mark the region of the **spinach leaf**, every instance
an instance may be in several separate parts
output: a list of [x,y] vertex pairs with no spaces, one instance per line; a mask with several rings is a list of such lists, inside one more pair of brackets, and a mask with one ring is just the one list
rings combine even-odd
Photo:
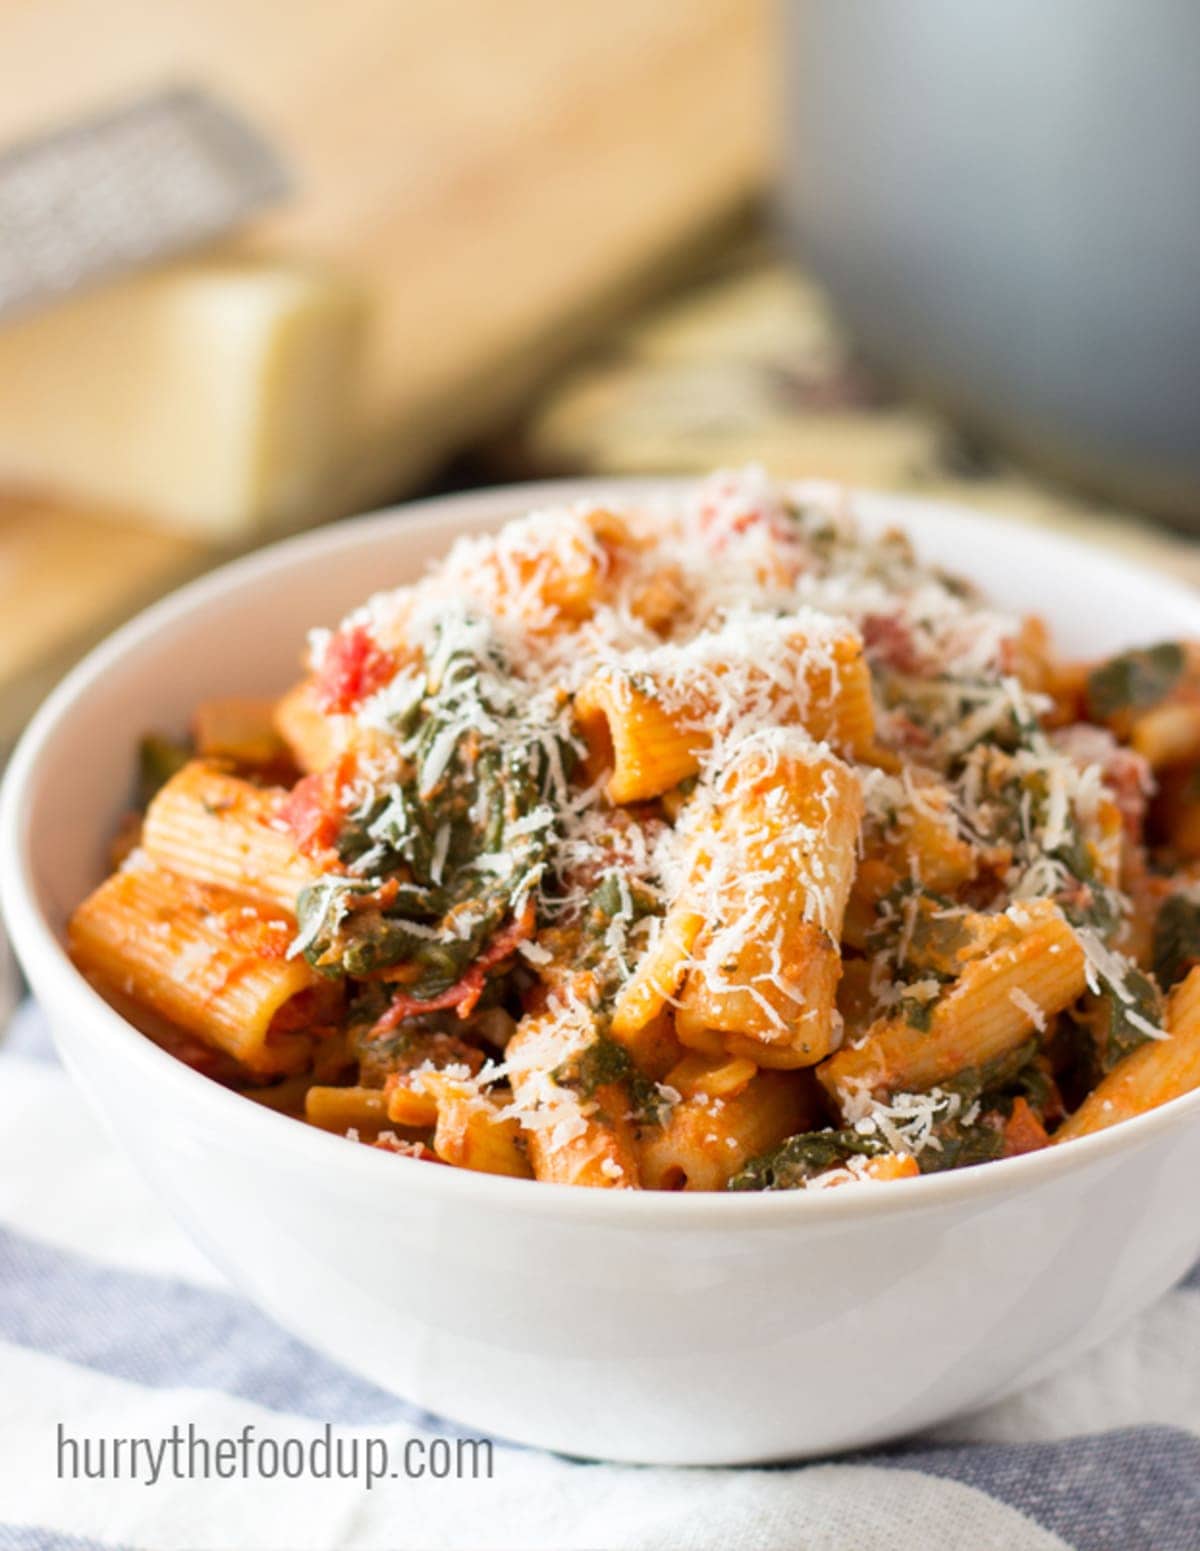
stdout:
[[991,1161],[1003,1155],[1005,1121],[1017,1096],[1023,1096],[1039,1114],[1052,1094],[1050,1080],[1038,1060],[1039,1042],[1035,1037],[1007,1053],[985,1063],[964,1069],[939,1085],[944,1093],[958,1095],[961,1103],[935,1121],[930,1135],[937,1145],[926,1145],[916,1155],[921,1173],[936,1173]]
[[1123,711],[1145,709],[1160,703],[1178,683],[1184,671],[1185,659],[1181,646],[1175,642],[1165,642],[1148,648],[1133,650],[1113,657],[1092,671],[1087,681],[1085,695],[1089,720],[1104,721]]
[[556,837],[555,804],[575,760],[575,746],[557,708],[533,709],[484,623],[453,614],[442,624],[425,656],[424,670],[394,723],[406,769],[402,777],[374,795],[342,825],[336,848],[353,881],[320,880],[336,894],[337,908],[329,909],[327,896],[301,897],[298,908],[306,958],[323,973],[361,978],[403,964],[414,969],[403,990],[419,1001],[431,1000],[455,985],[508,918],[518,910],[544,875]]
[[140,742],[138,752],[138,806],[144,810],[165,784],[186,765],[193,756],[193,749],[189,740],[171,738],[157,734],[147,734]]
[[[597,972],[597,997],[603,1005],[615,994],[626,975],[624,962],[625,946],[629,933],[641,920],[661,912],[661,903],[645,889],[614,868],[604,875],[588,897],[581,919],[581,938],[576,960],[580,968]],[[619,932],[614,943],[613,923],[619,923]]]
[[950,898],[927,889],[913,879],[906,879],[890,890],[876,905],[876,922],[867,937],[867,954],[896,953],[900,939],[904,941],[904,958],[894,967],[914,971],[922,978],[935,978],[944,983],[952,981],[958,974],[958,953],[967,943],[966,911]]
[[930,1032],[937,998],[924,999],[909,995],[903,995],[897,1005],[897,1009],[904,1022],[915,1031],[925,1033]]
[[1200,904],[1181,894],[1175,894],[1165,900],[1157,915],[1153,940],[1153,967],[1158,984],[1167,991],[1181,980],[1196,963],[1200,963]]
[[1090,1029],[1098,1067],[1097,1078],[1110,1072],[1119,1061],[1153,1037],[1131,1019],[1130,1014],[1156,1027],[1162,1027],[1162,997],[1155,982],[1138,969],[1130,967],[1125,977],[1125,986],[1133,995],[1133,1003],[1127,1003],[1105,983],[1098,996],[1092,999]]
[[975,1066],[966,1067],[939,1085],[944,1092],[958,1094],[964,1110],[987,1094],[994,1094],[1008,1088],[1021,1078],[1037,1054],[1039,1041],[1032,1037],[1012,1051]]
[[1075,926],[1090,926],[1107,939],[1115,930],[1123,917],[1120,895],[1099,877],[1091,851],[1074,823],[1068,823],[1066,837],[1060,846],[1048,854],[1061,863],[1079,888],[1061,890],[1057,896],[1065,917]]
[[991,1161],[1001,1156],[1004,1144],[1002,1115],[993,1110],[981,1109],[969,1124],[959,1117],[948,1118],[937,1123],[933,1131],[940,1146],[926,1146],[916,1157],[922,1174],[941,1172]]
[[880,1156],[890,1150],[884,1140],[872,1135],[862,1135],[855,1130],[827,1130],[795,1134],[771,1151],[751,1160],[730,1179],[727,1188],[734,1191],[792,1190],[804,1187],[811,1178],[845,1162],[852,1155],[869,1157]]
[[630,1116],[639,1123],[649,1125],[661,1124],[669,1105],[658,1085],[639,1072],[626,1048],[608,1035],[603,1035],[553,1070],[551,1075],[560,1086],[573,1088],[585,1098],[593,1098],[601,1088],[620,1083],[628,1096]]

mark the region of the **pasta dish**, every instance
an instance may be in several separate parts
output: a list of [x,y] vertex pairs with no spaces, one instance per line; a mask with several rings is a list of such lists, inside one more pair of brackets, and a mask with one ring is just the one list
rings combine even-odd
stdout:
[[782,1190],[880,1182],[1009,1157],[1093,1133],[1200,1085],[1200,646],[1168,641],[1086,664],[1055,656],[1044,623],[995,611],[968,585],[919,561],[902,532],[863,540],[841,494],[775,484],[756,469],[718,476],[674,499],[537,511],[487,536],[462,538],[423,580],[375,595],[333,629],[310,633],[304,678],[276,701],[218,698],[196,707],[187,739],[145,738],[139,802],[115,840],[112,874],[77,908],[69,930],[74,961],[113,1005],[172,1055],[249,1098],[365,1145],[436,1165],[606,1189]]

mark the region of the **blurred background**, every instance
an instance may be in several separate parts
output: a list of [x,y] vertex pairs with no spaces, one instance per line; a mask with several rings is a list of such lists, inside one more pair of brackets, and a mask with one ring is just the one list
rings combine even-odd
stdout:
[[148,600],[226,557],[287,531],[421,493],[546,475],[690,472],[757,459],[777,471],[952,499],[1073,530],[1200,582],[1200,555],[1186,531],[1200,520],[1200,165],[1200,9],[1190,0],[891,0],[606,0],[602,6],[539,0],[65,0],[8,1],[0,25],[0,750],[77,653]]

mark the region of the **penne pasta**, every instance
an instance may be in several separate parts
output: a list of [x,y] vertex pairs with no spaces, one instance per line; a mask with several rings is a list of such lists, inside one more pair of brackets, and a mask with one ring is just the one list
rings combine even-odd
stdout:
[[446,1163],[480,1172],[523,1178],[531,1177],[532,1171],[521,1141],[520,1127],[515,1119],[503,1117],[496,1103],[449,1079],[439,1079],[438,1114],[433,1143],[434,1151]]
[[529,1178],[532,1171],[522,1143],[518,1120],[503,1114],[501,1105],[480,1088],[469,1073],[421,1068],[389,1081],[387,1092],[387,1117],[395,1123],[433,1130],[433,1151],[443,1162],[478,1172]]
[[896,878],[916,878],[928,889],[938,893],[952,894],[975,876],[979,863],[977,848],[960,835],[951,793],[945,786],[918,777],[909,783],[907,804],[900,810],[890,831],[873,855],[893,870]]

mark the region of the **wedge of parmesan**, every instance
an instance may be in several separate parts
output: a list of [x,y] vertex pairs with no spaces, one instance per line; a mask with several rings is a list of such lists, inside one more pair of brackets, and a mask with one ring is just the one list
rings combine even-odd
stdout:
[[0,481],[91,504],[131,510],[163,524],[226,539],[289,526],[321,513],[345,450],[349,409],[357,378],[362,309],[357,292],[335,277],[290,263],[212,258],[175,264],[75,297],[0,327]]

